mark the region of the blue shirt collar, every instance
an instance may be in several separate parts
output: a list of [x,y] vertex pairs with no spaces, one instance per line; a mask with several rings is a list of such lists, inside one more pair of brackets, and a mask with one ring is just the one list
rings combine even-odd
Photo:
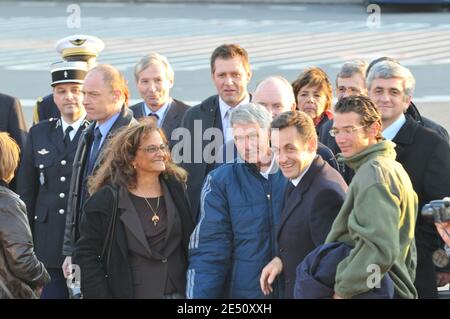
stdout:
[[100,145],[102,145],[107,135],[116,121],[120,115],[120,112],[119,112],[115,114],[105,122],[99,125],[97,121],[95,128],[97,128],[98,127],[102,135],[102,139]]
[[167,102],[159,109],[155,112],[152,111],[144,101],[143,103],[143,107],[145,116],[149,116],[150,113],[156,113],[158,116],[158,126],[162,126],[161,125],[172,101],[170,97]]

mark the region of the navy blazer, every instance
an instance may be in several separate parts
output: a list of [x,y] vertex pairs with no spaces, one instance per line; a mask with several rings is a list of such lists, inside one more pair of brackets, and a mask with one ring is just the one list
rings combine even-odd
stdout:
[[[341,242],[332,242],[320,246],[315,249],[309,254],[304,259],[297,268],[297,272],[294,295],[295,299],[314,299],[333,298],[335,281],[337,267],[341,261],[347,257],[351,251],[353,247]],[[394,283],[387,272],[381,279],[379,285],[363,293],[353,297],[353,299],[390,299],[394,298]]]
[[345,199],[347,186],[341,175],[320,157],[316,156],[310,167],[297,186],[293,189],[293,183],[286,191],[284,204],[281,213],[281,219],[277,236],[279,248],[278,255],[283,263],[283,271],[285,283],[284,298],[292,298],[295,280],[296,267],[304,258],[307,254],[320,245],[324,243],[334,221]]

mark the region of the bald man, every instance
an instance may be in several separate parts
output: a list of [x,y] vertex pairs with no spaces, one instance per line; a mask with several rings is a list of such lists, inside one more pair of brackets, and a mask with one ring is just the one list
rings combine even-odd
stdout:
[[291,84],[284,78],[280,76],[271,76],[266,78],[259,83],[256,88],[253,96],[255,102],[265,106],[274,119],[278,114],[288,111],[296,111],[296,103],[294,94],[292,88]]
[[[269,76],[261,81],[257,86],[253,94],[253,101],[266,107],[271,114],[273,120],[278,114],[289,111],[296,111],[296,103],[295,98],[291,84],[284,78],[280,76]],[[318,144],[317,153],[334,168],[339,171],[338,167],[339,167],[333,152],[326,146],[319,142]]]

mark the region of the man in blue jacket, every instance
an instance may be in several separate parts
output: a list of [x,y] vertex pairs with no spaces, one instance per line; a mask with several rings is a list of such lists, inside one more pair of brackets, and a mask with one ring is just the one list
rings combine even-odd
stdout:
[[[271,116],[263,106],[256,104],[247,104],[236,107],[231,113],[230,119],[237,151],[243,160],[227,163],[209,173],[204,183],[201,196],[199,221],[191,237],[189,248],[189,264],[187,276],[187,290],[186,294],[188,298],[264,298],[259,285],[259,276],[264,266],[276,256],[276,233],[286,182],[275,162],[269,146],[269,140]],[[274,292],[269,298],[277,298],[281,294],[275,282]]]

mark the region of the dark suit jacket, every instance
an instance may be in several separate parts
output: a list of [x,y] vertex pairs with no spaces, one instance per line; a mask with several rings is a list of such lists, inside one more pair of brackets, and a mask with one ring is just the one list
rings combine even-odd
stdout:
[[309,169],[295,188],[291,185],[286,191],[284,204],[281,213],[281,218],[277,237],[279,248],[278,255],[283,263],[283,272],[285,281],[284,298],[293,298],[296,272],[296,267],[304,258],[307,254],[320,245],[324,243],[334,221],[345,199],[347,186],[340,174],[321,158],[317,156],[312,163]]
[[[63,253],[64,256],[72,256],[73,246],[78,237],[78,228],[82,213],[81,209],[87,198],[87,191],[86,189],[88,176],[85,171],[87,167],[88,160],[94,137],[95,121],[90,126],[83,131],[78,143],[73,166],[68,197],[66,224],[64,236]],[[136,123],[132,113],[127,107],[123,107],[119,116],[111,128],[101,146],[96,159],[94,163],[94,167],[92,172],[93,174],[101,162],[101,153],[107,143],[109,136],[120,128]]]
[[89,125],[89,121],[84,121],[76,133],[75,137],[68,146],[64,146],[64,135],[61,125],[61,121],[53,118],[38,123],[31,128],[28,137],[18,176],[18,192],[27,207],[28,217],[32,231],[37,256],[44,263],[47,268],[60,268],[63,262],[63,257],[61,251],[63,241],[66,217],[67,201],[74,157],[82,130]]
[[414,189],[418,195],[419,203],[419,211],[416,228],[417,264],[415,285],[418,291],[419,298],[437,298],[435,272],[431,257],[432,253],[439,247],[439,237],[435,229],[434,224],[425,222],[420,213],[422,206],[432,200],[441,199],[450,194],[450,147],[448,143],[434,132],[422,126],[407,115],[407,121],[394,138],[392,142],[396,143],[397,161],[401,163],[409,175]]
[[[12,138],[16,141],[20,148],[21,152],[21,157],[25,146],[27,134],[27,128],[24,116],[20,102],[17,98],[4,94],[0,93],[0,131],[9,133]],[[14,191],[17,191],[16,184],[16,179],[13,179],[10,183],[9,187]]]
[[181,127],[186,128],[190,133],[190,139],[186,141],[183,140],[183,150],[181,159],[176,159],[189,174],[188,179],[187,189],[191,205],[194,220],[197,220],[199,206],[201,187],[206,176],[210,171],[216,167],[216,154],[214,151],[206,152],[206,159],[203,153],[208,144],[216,146],[217,152],[224,143],[223,136],[204,136],[205,131],[210,128],[216,128],[222,132],[222,124],[219,103],[219,95],[214,95],[203,101],[202,103],[187,110],[182,120]]
[[22,151],[24,149],[26,141],[27,131],[26,123],[20,102],[18,99],[8,95],[0,93],[0,131],[8,132],[12,138],[16,141]]
[[[170,149],[176,144],[177,140],[173,140],[171,135],[172,135],[173,130],[179,127],[184,114],[190,107],[181,101],[171,98],[170,104],[161,126],[169,142]],[[144,102],[141,102],[129,107],[133,112],[135,118],[138,119],[145,117],[144,108],[145,107]]]
[[[149,248],[138,217],[134,207],[127,194],[127,190],[123,188],[119,189],[118,217],[112,243],[110,262],[107,268],[98,258],[101,252],[111,218],[111,213],[114,200],[112,193],[106,188],[102,188],[87,201],[85,208],[85,216],[81,223],[80,238],[76,245],[74,257],[81,268],[81,288],[85,298],[134,298],[133,285],[134,276],[140,276],[142,282],[146,287],[145,291],[147,296],[151,298],[161,298],[164,291],[165,282],[172,263],[179,262],[186,268],[189,238],[194,226],[184,186],[174,179],[169,177],[168,179],[161,178],[164,190],[167,210],[174,208],[170,214],[178,214],[182,228],[181,241],[171,242],[173,234],[170,215],[167,236],[167,245],[161,255],[155,253]],[[133,265],[130,258],[129,246],[142,253],[143,258]],[[171,255],[177,247],[183,250],[183,261],[171,260]],[[135,273],[133,267],[139,267],[138,265],[146,267],[140,267]],[[133,238],[132,243],[126,238]],[[185,278],[183,272],[183,280],[185,285]],[[168,202],[169,197],[172,201]]]

